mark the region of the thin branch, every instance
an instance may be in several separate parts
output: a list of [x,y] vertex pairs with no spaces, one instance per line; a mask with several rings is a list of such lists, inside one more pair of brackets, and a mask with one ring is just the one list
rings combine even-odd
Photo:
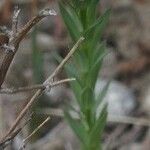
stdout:
[[19,150],[23,150],[30,139],[35,133],[36,135],[36,132],[42,128],[50,119],[50,117],[49,117],[41,123],[32,133],[23,140],[23,144],[22,145],[19,149]]
[[55,86],[68,82],[75,81],[75,78],[67,78],[69,79],[65,79],[51,83],[45,84],[39,84],[31,86],[25,87],[11,88],[4,88],[0,89],[0,94],[15,94],[20,92],[24,92],[33,90],[42,89],[49,89],[53,87],[54,86]]
[[38,130],[42,127],[44,126],[42,125],[45,125],[50,119],[50,117],[49,117],[43,121],[32,133],[23,140],[25,144]]
[[[28,110],[33,104],[37,99],[43,92],[44,90],[41,89],[37,91],[30,100],[24,108],[20,113],[10,128],[6,134],[2,139],[2,141],[6,139],[4,138],[7,138],[9,135],[10,134],[14,131],[17,126]],[[49,83],[53,79],[66,63],[71,57],[83,41],[84,39],[82,36],[73,47],[67,55],[59,65],[50,76],[51,77],[47,77],[49,78],[43,83],[44,85]]]
[[76,50],[79,46],[79,44],[80,46],[83,41],[84,41],[84,37],[81,37],[73,47],[71,50],[59,65],[55,70],[44,83],[45,85],[48,81],[49,83],[59,72],[66,63],[72,56]]

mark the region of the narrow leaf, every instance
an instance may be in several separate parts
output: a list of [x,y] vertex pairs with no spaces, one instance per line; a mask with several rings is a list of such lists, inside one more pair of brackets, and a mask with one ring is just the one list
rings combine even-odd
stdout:
[[61,2],[59,3],[61,14],[67,27],[67,29],[68,29],[71,36],[74,41],[78,41],[76,40],[79,39],[80,36],[82,31],[82,26],[78,18],[78,17],[74,11],[71,7],[67,7]]
[[65,117],[68,122],[73,130],[74,130],[75,133],[83,144],[87,143],[86,142],[86,137],[87,137],[84,127],[79,120],[74,120],[71,116],[67,111],[64,111]]
[[99,118],[97,119],[93,128],[89,136],[90,136],[90,142],[89,140],[90,144],[89,144],[91,147],[91,149],[95,149],[98,150],[100,146],[100,141],[101,135],[106,123],[107,113],[106,107],[107,108],[106,106],[105,106],[102,111]]

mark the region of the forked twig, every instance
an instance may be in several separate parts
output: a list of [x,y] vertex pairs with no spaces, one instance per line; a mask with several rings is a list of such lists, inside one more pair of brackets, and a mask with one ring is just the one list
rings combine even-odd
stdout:
[[[10,128],[6,134],[2,139],[3,142],[5,139],[6,138],[14,131],[17,126],[28,110],[36,100],[43,92],[44,90],[41,89],[37,91],[30,100],[24,108],[20,113]],[[71,57],[77,49],[82,42],[83,42],[84,38],[82,36],[73,47],[67,55],[58,66],[54,71],[43,84],[45,85],[51,82],[51,81],[59,72],[66,63]]]
[[51,87],[55,86],[68,82],[75,81],[75,78],[67,78],[69,79],[65,79],[53,82],[54,83],[43,84],[39,84],[31,86],[24,87],[12,88],[4,88],[0,89],[0,94],[15,94],[20,92],[24,92],[33,90],[42,89],[53,88]]

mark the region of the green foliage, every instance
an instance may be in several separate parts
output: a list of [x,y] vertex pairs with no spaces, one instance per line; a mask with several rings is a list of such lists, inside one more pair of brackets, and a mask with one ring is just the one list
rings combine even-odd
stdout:
[[71,127],[74,131],[82,143],[83,144],[85,145],[86,143],[86,137],[88,136],[84,126],[84,124],[79,121],[77,121],[71,117],[71,115],[66,111],[65,110],[65,115],[67,120],[69,123]]
[[74,44],[81,36],[85,36],[85,40],[84,42],[77,52],[76,52],[72,62],[65,67],[68,76],[76,78],[76,82],[71,82],[71,87],[74,93],[76,100],[78,103],[80,110],[79,120],[74,119],[69,112],[69,110],[65,111],[65,115],[68,122],[71,127],[81,142],[81,149],[86,150],[97,150],[101,149],[101,141],[100,139],[106,122],[107,114],[106,106],[102,108],[102,110],[98,116],[97,113],[97,109],[106,93],[109,84],[104,88],[98,97],[96,97],[94,92],[95,86],[98,76],[99,71],[101,67],[104,56],[107,54],[105,50],[105,42],[100,42],[104,28],[107,24],[109,19],[110,14],[110,10],[107,10],[101,17],[97,18],[97,11],[96,11],[99,0],[63,0],[59,2],[60,10],[63,19]]

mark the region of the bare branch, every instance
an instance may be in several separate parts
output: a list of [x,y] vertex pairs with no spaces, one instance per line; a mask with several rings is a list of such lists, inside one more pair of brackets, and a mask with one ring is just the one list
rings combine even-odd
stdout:
[[73,47],[71,50],[59,65],[55,70],[44,83],[45,84],[46,84],[52,80],[59,72],[66,63],[71,57],[82,42],[83,42],[84,38],[85,37],[81,37]]
[[[10,128],[6,134],[2,139],[2,141],[6,139],[4,138],[7,138],[15,129],[21,120],[29,109],[37,99],[37,98],[45,91],[41,89],[37,91],[30,100],[24,108],[20,113],[16,119],[13,124]],[[48,77],[48,79],[43,83],[44,85],[50,83],[51,81],[58,73],[66,63],[71,57],[77,49],[82,42],[83,42],[84,38],[82,36],[73,47],[67,55],[60,64],[54,71],[50,77]]]
[[46,85],[42,84],[34,85],[29,87],[25,87],[13,88],[8,88],[2,89],[4,88],[0,89],[0,94],[13,94],[21,92],[32,91],[30,90],[45,89],[49,89],[53,87],[54,86],[55,86],[68,82],[75,81],[75,78],[67,78],[69,79],[65,79],[51,83],[45,84]]

